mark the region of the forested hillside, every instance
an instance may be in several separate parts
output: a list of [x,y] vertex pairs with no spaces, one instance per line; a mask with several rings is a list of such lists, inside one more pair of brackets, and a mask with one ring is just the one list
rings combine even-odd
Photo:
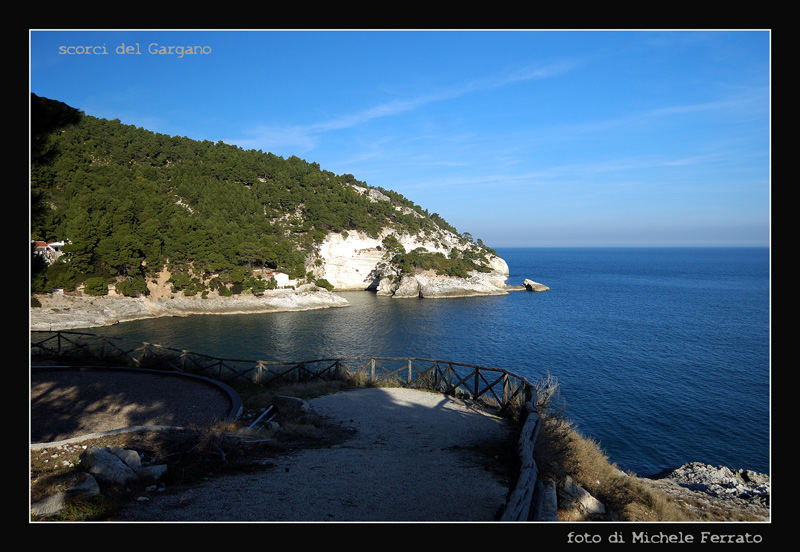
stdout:
[[34,258],[31,289],[35,292],[56,288],[73,289],[81,283],[117,283],[117,290],[132,296],[146,291],[145,281],[166,266],[171,271],[173,288],[198,291],[262,286],[252,277],[252,268],[279,270],[300,281],[308,278],[306,259],[329,232],[361,231],[376,237],[384,226],[391,225],[414,234],[453,228],[436,214],[431,214],[395,192],[379,190],[392,201],[374,201],[358,190],[369,187],[349,174],[337,175],[296,157],[287,158],[225,144],[164,135],[111,120],[95,118],[59,102],[31,95],[31,239],[47,241],[69,240],[60,259],[48,267]]

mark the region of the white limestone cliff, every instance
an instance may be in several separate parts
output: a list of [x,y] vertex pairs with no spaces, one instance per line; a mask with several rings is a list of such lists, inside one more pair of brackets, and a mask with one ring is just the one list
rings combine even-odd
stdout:
[[405,233],[395,233],[389,229],[385,229],[377,238],[358,232],[350,232],[346,234],[331,233],[319,247],[315,275],[328,281],[336,291],[374,290],[383,295],[435,297],[447,297],[477,295],[493,295],[507,293],[506,280],[509,274],[507,263],[497,255],[488,255],[489,273],[474,273],[468,278],[440,276],[429,271],[412,276],[403,276],[403,282],[389,264],[390,256],[381,243],[387,235],[393,234],[407,252],[422,247],[431,252],[439,252],[447,256],[454,247],[461,250],[468,246],[463,239],[448,232],[441,232],[435,235],[412,235]]

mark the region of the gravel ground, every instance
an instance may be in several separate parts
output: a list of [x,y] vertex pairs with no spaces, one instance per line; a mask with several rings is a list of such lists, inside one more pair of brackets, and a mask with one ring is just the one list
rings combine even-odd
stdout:
[[314,411],[352,428],[355,436],[343,445],[324,449],[302,450],[275,460],[275,468],[265,472],[212,479],[201,485],[132,505],[120,514],[121,521],[319,522],[425,521],[492,521],[504,503],[509,489],[509,481],[502,481],[479,465],[465,447],[509,437],[510,428],[504,420],[472,408],[464,402],[438,394],[412,390],[375,388],[344,392],[320,397],[309,402]]
[[172,375],[149,372],[134,372],[122,369],[75,369],[34,367],[30,375],[30,440],[32,444],[57,442],[87,435],[134,426],[152,425],[183,426],[208,423],[226,418],[234,407],[229,395],[219,388],[200,379],[183,375]]

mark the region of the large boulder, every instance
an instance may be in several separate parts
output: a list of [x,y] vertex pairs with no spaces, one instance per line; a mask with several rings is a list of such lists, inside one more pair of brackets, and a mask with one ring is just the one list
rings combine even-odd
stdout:
[[549,287],[543,284],[533,281],[529,279],[525,279],[523,284],[528,291],[539,292],[546,291],[550,289]]
[[395,290],[394,289],[393,297],[400,298],[405,298],[420,297],[420,283],[414,276],[404,276],[401,279],[399,284]]
[[571,478],[568,475],[558,488],[558,499],[561,504],[561,508],[567,511],[569,519],[574,521],[583,520],[588,520],[605,513],[605,506],[585,489]]
[[126,484],[134,480],[149,482],[159,479],[166,471],[166,465],[142,465],[140,454],[134,450],[117,447],[108,447],[100,448],[92,446],[87,448],[80,454],[81,469],[97,478],[100,482],[109,483]]
[[92,446],[84,450],[80,455],[81,465],[84,470],[102,482],[108,483],[125,484],[137,478],[136,471],[128,464],[111,447],[100,448]]

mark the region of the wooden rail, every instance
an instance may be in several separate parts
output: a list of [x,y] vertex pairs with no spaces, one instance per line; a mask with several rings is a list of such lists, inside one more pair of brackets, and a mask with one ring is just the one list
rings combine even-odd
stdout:
[[535,387],[524,378],[506,370],[456,362],[422,358],[363,357],[322,359],[286,362],[257,360],[223,359],[149,343],[74,331],[32,331],[30,343],[31,360],[55,360],[106,365],[121,365],[181,372],[210,377],[230,384],[253,383],[264,385],[292,381],[300,381],[344,379],[378,385],[391,385],[430,390],[476,401],[502,412],[512,410],[519,413],[520,431],[518,442],[520,473],[502,514],[501,521],[528,521],[537,519],[541,483],[537,485],[538,472],[532,451],[542,422],[536,409],[537,395]]

